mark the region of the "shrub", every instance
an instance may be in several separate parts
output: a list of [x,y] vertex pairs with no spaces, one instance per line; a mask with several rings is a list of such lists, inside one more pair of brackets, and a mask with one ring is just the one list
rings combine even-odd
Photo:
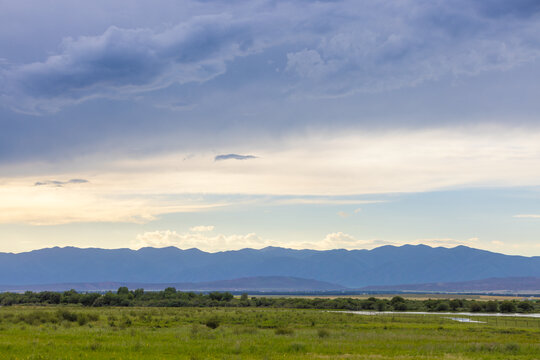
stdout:
[[205,324],[208,328],[215,329],[220,326],[220,320],[216,317],[212,317],[208,319],[207,319],[205,323]]
[[275,329],[275,334],[278,335],[292,335],[294,334],[294,330],[292,329],[280,327]]
[[77,315],[77,323],[81,326],[82,326],[88,323],[89,320],[87,314],[81,313]]
[[495,312],[499,311],[498,303],[495,301],[488,301],[485,306],[485,310],[488,312]]
[[60,309],[62,310],[58,310],[58,316],[60,320],[66,320],[70,322],[74,322],[77,321],[77,314],[73,312],[71,312],[65,309]]
[[514,312],[516,311],[516,307],[514,302],[506,300],[507,301],[503,301],[500,306],[500,311],[504,313],[509,313]]
[[292,352],[305,352],[306,350],[306,345],[302,343],[292,343],[289,347],[289,351]]
[[452,311],[456,311],[459,308],[463,306],[463,301],[459,299],[454,299],[449,302],[449,306]]
[[439,303],[436,309],[436,311],[448,311],[449,309],[449,307],[447,303],[446,302],[442,302],[440,303]]
[[482,311],[482,307],[479,303],[475,302],[471,302],[470,306],[469,308],[471,312],[478,312]]
[[509,343],[505,345],[505,350],[508,352],[518,352],[519,350],[519,345],[515,343]]
[[317,333],[318,337],[321,338],[325,338],[329,336],[330,334],[328,330],[324,329],[319,329]]
[[522,312],[529,312],[535,309],[532,303],[528,301],[521,301],[517,306],[519,311]]

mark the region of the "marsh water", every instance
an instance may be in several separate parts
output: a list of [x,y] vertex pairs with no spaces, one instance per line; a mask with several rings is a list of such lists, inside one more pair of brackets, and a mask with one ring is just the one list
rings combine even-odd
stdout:
[[468,316],[475,317],[473,316],[484,317],[519,317],[540,318],[540,313],[482,313],[460,312],[410,312],[388,311],[383,311],[379,312],[373,311],[344,311],[342,312],[363,315],[382,315],[389,314],[412,315],[439,315],[462,316]]

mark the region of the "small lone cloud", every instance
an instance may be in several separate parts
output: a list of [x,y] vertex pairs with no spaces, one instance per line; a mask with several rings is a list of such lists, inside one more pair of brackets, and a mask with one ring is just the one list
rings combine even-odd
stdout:
[[238,160],[242,160],[253,159],[257,158],[257,156],[251,155],[230,154],[229,154],[221,154],[223,155],[219,155],[215,156],[214,160],[216,161],[231,160],[229,159]]
[[62,187],[65,185],[74,184],[78,184],[89,183],[89,181],[85,179],[69,179],[71,180],[64,181],[52,180],[48,180],[36,182],[35,181],[34,186],[45,186]]

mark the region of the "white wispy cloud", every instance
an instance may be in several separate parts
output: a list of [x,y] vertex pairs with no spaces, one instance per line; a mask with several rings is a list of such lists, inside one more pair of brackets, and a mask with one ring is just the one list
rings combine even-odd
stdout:
[[142,247],[162,247],[173,246],[184,249],[193,248],[197,248],[201,250],[213,252],[219,251],[232,250],[244,248],[261,248],[270,245],[270,241],[264,240],[259,236],[253,233],[241,235],[236,234],[228,235],[221,234],[209,235],[205,232],[197,231],[192,231],[184,233],[179,233],[175,231],[166,230],[147,232],[137,235],[136,239],[131,244],[131,248],[138,249]]
[[[483,242],[477,237],[463,239],[445,238],[428,238],[394,241],[374,238],[370,239],[362,239],[347,233],[339,231],[330,233],[323,237],[312,241],[281,241],[277,239],[266,239],[254,233],[242,234],[220,234],[210,235],[204,232],[190,231],[185,233],[169,230],[162,230],[141,233],[131,242],[130,247],[136,249],[143,247],[162,247],[173,246],[184,249],[195,248],[205,251],[213,252],[249,248],[259,249],[269,246],[275,246],[296,249],[328,250],[337,249],[356,250],[371,249],[386,245],[399,246],[408,244],[415,245],[425,245],[433,247],[442,247],[451,248],[462,245],[475,248],[490,249],[496,251],[504,250],[510,253],[532,247],[528,243],[511,243],[495,240]],[[536,244],[531,248],[539,248],[540,244]]]
[[193,226],[195,227],[191,227],[190,230],[192,232],[209,232],[214,230],[214,226]]
[[136,194],[120,195],[110,188],[103,188],[98,184],[88,184],[84,188],[60,186],[28,186],[26,181],[21,184],[11,182],[0,187],[0,196],[3,200],[0,204],[0,223],[21,223],[33,225],[53,225],[82,222],[106,222],[115,223],[120,222],[145,223],[154,220],[161,214],[181,212],[197,212],[228,205],[224,203],[212,203],[186,199],[173,201],[159,197]]
[[517,218],[534,218],[532,219],[539,218],[540,220],[540,214],[519,214],[512,217]]
[[[463,239],[464,240],[449,238],[430,238],[416,239],[406,243],[416,245],[422,244],[434,247],[453,247],[461,245],[472,247],[478,247],[480,239],[476,237],[471,237],[473,238]],[[405,241],[399,244],[405,244]]]
[[331,233],[327,235],[322,239],[311,242],[293,241],[282,241],[269,239],[265,239],[255,233],[241,234],[220,234],[210,235],[206,233],[197,231],[191,231],[182,233],[170,230],[159,230],[140,234],[131,242],[130,247],[136,249],[143,247],[160,247],[175,246],[183,249],[192,248],[197,248],[201,250],[213,252],[219,251],[234,250],[245,248],[251,248],[258,249],[269,246],[277,246],[295,249],[308,249],[325,250],[341,248],[346,249],[361,249],[372,248],[390,243],[379,240],[359,240],[350,235],[341,232]]
[[[52,223],[82,221],[149,221],[160,214],[187,211],[198,211],[228,204],[205,200],[187,201],[180,195],[199,194],[237,194],[264,196],[260,199],[242,200],[249,203],[302,204],[382,204],[382,200],[350,199],[351,195],[388,194],[407,192],[423,192],[443,189],[485,186],[524,186],[540,184],[540,169],[538,165],[540,150],[540,132],[506,129],[458,129],[420,130],[396,133],[391,132],[366,134],[353,132],[295,137],[276,144],[276,149],[260,148],[261,158],[253,162],[236,161],[215,163],[209,152],[186,158],[186,153],[175,153],[131,159],[114,159],[100,158],[90,163],[85,171],[74,174],[49,172],[46,177],[0,177],[0,222]],[[43,178],[75,178],[82,177],[88,181],[84,186],[32,186]],[[73,166],[67,163],[55,165],[55,169]],[[516,216],[534,218],[534,214]],[[269,202],[264,197],[277,197]]]

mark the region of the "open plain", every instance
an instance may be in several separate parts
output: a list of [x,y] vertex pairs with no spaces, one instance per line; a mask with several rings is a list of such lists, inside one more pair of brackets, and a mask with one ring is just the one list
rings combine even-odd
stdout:
[[540,359],[540,319],[531,318],[475,317],[476,323],[459,322],[446,315],[385,314],[369,316],[320,310],[242,308],[86,308],[71,306],[13,306],[0,308],[0,353],[4,359],[269,359]]

